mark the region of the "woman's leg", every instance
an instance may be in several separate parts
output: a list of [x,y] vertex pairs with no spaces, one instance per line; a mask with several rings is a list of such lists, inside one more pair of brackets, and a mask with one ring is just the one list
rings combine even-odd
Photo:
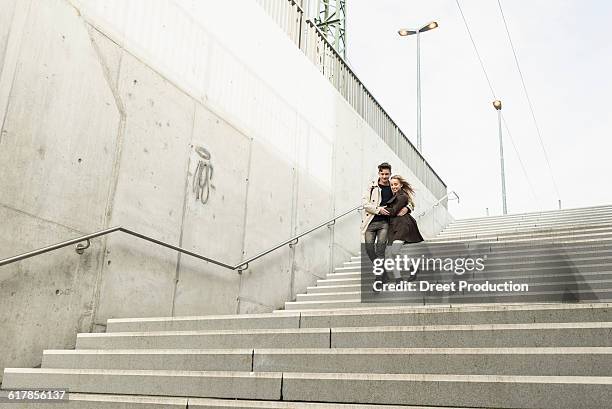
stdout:
[[[389,251],[389,258],[395,260],[396,256],[399,255],[399,254],[404,243],[404,241],[402,240],[394,240],[391,245]],[[395,265],[392,271],[393,275],[396,280],[401,278],[401,272],[397,269]]]

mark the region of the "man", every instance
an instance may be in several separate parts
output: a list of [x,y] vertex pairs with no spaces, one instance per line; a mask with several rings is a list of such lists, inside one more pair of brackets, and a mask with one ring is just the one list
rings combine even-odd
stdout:
[[[362,240],[365,244],[366,251],[368,256],[373,263],[375,259],[384,259],[387,237],[389,226],[389,213],[385,208],[386,203],[393,195],[390,186],[389,179],[391,175],[391,165],[385,161],[378,166],[378,180],[370,183],[365,192],[363,198],[364,213],[361,226]],[[403,216],[409,211],[406,207],[398,213],[398,216]]]

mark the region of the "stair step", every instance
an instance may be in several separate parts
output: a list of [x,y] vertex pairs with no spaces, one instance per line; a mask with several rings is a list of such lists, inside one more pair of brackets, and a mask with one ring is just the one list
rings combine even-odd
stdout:
[[404,307],[371,308],[362,304],[361,308],[313,311],[301,312],[301,326],[319,328],[374,326],[382,324],[386,326],[398,326],[476,324],[480,324],[568,322],[601,322],[612,321],[612,305],[604,303],[598,304],[578,304],[506,305],[489,304],[474,306],[463,305],[459,306],[438,305],[414,307]]
[[608,205],[603,206],[599,206],[575,208],[571,209],[551,210],[538,212],[518,213],[506,215],[487,216],[454,220],[452,224],[471,224],[480,225],[488,222],[503,221],[513,221],[526,220],[530,218],[557,217],[561,218],[569,216],[574,217],[582,215],[586,215],[607,214],[612,213],[612,206]]
[[361,327],[304,328],[296,330],[255,330],[233,332],[229,331],[176,331],[143,333],[79,334],[77,338],[77,349],[214,349],[245,348],[249,345],[254,348],[357,348],[384,347],[395,348],[418,347],[499,347],[572,346],[587,347],[596,346],[605,347],[612,346],[612,322],[593,322],[585,323],[570,323],[485,324],[463,325],[387,326]]
[[[187,409],[188,398],[156,396],[138,396],[124,395],[90,394],[76,393],[68,392],[66,400],[52,402],[51,408],[56,409]],[[41,407],[40,402],[31,401],[27,403],[23,402],[18,404],[13,403],[4,405],[0,402],[0,408],[5,409],[38,409]],[[0,390],[0,397],[8,397],[8,391]],[[216,407],[221,409],[221,406]]]
[[612,214],[611,210],[591,212],[567,214],[562,216],[556,215],[528,217],[523,217],[512,215],[505,216],[497,218],[495,217],[487,217],[480,219],[459,219],[455,220],[448,225],[445,230],[453,228],[472,228],[502,226],[544,223],[561,223],[569,221],[574,221],[577,223],[587,222],[593,219],[610,217]]
[[154,370],[216,371],[299,372],[409,373],[470,374],[582,376],[608,376],[612,371],[612,348],[580,348],[567,347],[563,348],[355,348],[329,349],[287,349],[223,350],[108,350],[45,351],[42,368],[76,369],[81,368],[98,369]]
[[390,327],[354,327],[332,328],[331,333],[331,348],[374,348],[378,347],[399,348],[417,347],[422,348],[451,347],[459,348],[476,347],[590,347],[594,346],[605,347],[612,347],[612,322],[598,322],[594,323],[556,323],[445,325]]
[[460,375],[406,374],[334,374],[288,373],[283,376],[283,398],[291,400],[316,400],[326,402],[357,402],[391,404],[396,403],[463,407],[470,406],[493,408],[587,409],[609,408],[612,389],[612,377],[596,377],[512,376]]
[[521,222],[517,222],[499,223],[490,225],[468,226],[450,225],[439,233],[438,236],[449,236],[474,233],[502,232],[537,231],[549,229],[557,229],[578,228],[597,226],[602,226],[609,225],[609,221],[612,216],[612,213],[607,215],[585,218],[578,220],[573,219],[561,220],[537,220]]
[[[486,255],[489,262],[496,260],[529,259],[546,259],[557,258],[572,259],[578,257],[608,257],[612,256],[612,243],[602,246],[551,246],[543,247],[531,246],[525,249],[521,249],[489,248],[489,245],[469,248],[459,245],[460,248],[456,250],[439,249],[435,246],[431,246],[427,249],[429,253],[418,251],[408,245],[398,253],[402,256],[405,255],[412,258],[417,258],[422,255],[430,257],[453,257],[482,256]],[[335,268],[352,267],[357,267],[370,264],[368,259],[364,261],[359,259],[343,263],[342,266]]]
[[453,406],[469,406],[495,408],[584,408],[595,409],[608,407],[612,385],[612,377],[579,376],[454,375],[432,374],[375,374],[353,373],[308,373],[171,371],[67,369],[18,369],[6,368],[4,388],[18,389],[51,388],[61,385],[73,392],[84,393],[128,394],[135,390],[144,395],[247,399],[330,402],[351,403]]
[[560,375],[609,376],[612,372],[612,348],[364,348],[344,349],[310,350],[291,349],[270,351],[264,350],[255,350],[254,359],[254,371],[304,372],[381,373],[398,374],[402,373],[423,374],[460,374],[523,375]]
[[[352,300],[337,300],[320,302],[318,301],[285,302],[285,310],[306,312],[304,311],[317,310],[352,309],[366,307],[372,309],[378,308],[399,307],[432,307],[436,304],[410,304],[395,302],[369,302],[365,303],[360,299]],[[484,300],[471,300],[467,301],[463,300],[444,299],[440,301],[440,306],[452,306],[467,305],[482,304]],[[488,304],[523,304],[527,303],[538,304],[547,303],[541,299],[537,299],[530,302],[525,301],[499,300]],[[612,297],[607,298],[601,297],[595,302],[608,303],[612,302]],[[593,302],[585,301],[588,305]],[[435,301],[433,298],[429,301]]]
[[[439,243],[431,244],[427,241],[406,245],[402,253],[424,254],[426,251],[430,251],[450,256],[457,255],[476,254],[480,253],[484,254],[504,256],[523,255],[534,255],[552,253],[557,254],[586,252],[609,251],[612,247],[612,240],[606,238],[606,240],[559,243],[551,241],[527,242],[484,241],[480,242],[476,241],[468,242],[457,241],[448,243]],[[363,260],[368,261],[367,256],[356,255],[351,257],[349,263],[358,263]]]
[[86,368],[93,369],[158,370],[211,371],[251,371],[253,366],[253,349],[125,349],[103,350],[45,350],[43,354],[42,368],[56,368],[73,369]]
[[[302,402],[222,399],[208,398],[190,398],[151,396],[118,395],[100,394],[70,393],[68,402],[53,403],[53,409],[184,409],[188,407],[192,409],[314,409],[451,409],[453,408],[416,406],[394,405],[350,404]],[[39,409],[40,405],[36,403],[21,403],[18,409]],[[0,397],[7,395],[8,391],[0,391]],[[16,407],[11,405],[8,409]]]
[[[559,283],[595,283],[604,281],[608,281],[612,282],[612,271],[608,272],[600,272],[573,274],[559,273],[554,272],[548,273],[537,273],[530,275],[525,274],[488,277],[483,277],[479,279],[474,279],[469,276],[469,281],[474,283],[485,280],[494,283],[506,281],[510,279],[515,282],[526,283],[531,285]],[[306,294],[310,295],[317,294],[340,293],[360,291],[362,286],[359,279],[355,284],[346,284],[323,286],[307,287]],[[426,281],[428,275],[424,274],[419,278]]]
[[212,371],[126,370],[102,369],[6,368],[4,374],[3,389],[46,389],[60,386],[72,392],[94,393],[152,395],[159,396],[182,396],[247,399],[280,400],[282,373]]
[[329,347],[330,331],[325,328],[305,328],[301,329],[265,329],[202,331],[172,331],[138,332],[90,333],[77,334],[76,349],[177,349],[184,348],[191,349],[217,349],[240,348],[274,348],[292,346],[298,348],[314,348]]
[[171,331],[194,330],[230,330],[253,329],[283,329],[298,328],[300,313],[295,313],[286,312],[281,314],[268,314],[217,315],[174,317],[135,318],[117,319],[108,319],[106,332],[151,331]]
[[[433,305],[426,308],[417,306],[405,306],[401,308],[381,308],[373,309],[369,307],[357,309],[355,313],[350,311],[334,310],[311,312],[289,312],[279,311],[258,316],[265,317],[265,325],[270,325],[271,329],[279,327],[275,322],[276,317],[283,322],[286,315],[291,314],[300,319],[294,323],[296,328],[325,328],[341,326],[373,326],[380,323],[387,325],[455,324],[490,323],[551,322],[573,322],[612,321],[612,304],[597,303],[593,304],[549,304],[507,305],[487,304],[476,306],[443,306]],[[183,331],[190,327],[192,331],[223,330],[224,324],[218,328],[214,324],[223,323],[222,316],[190,316],[184,317],[137,318],[126,320],[113,320],[115,325],[106,327],[108,332]],[[233,322],[249,321],[249,315],[240,315],[241,319]],[[246,327],[252,325],[247,322]]]
[[[539,273],[546,270],[550,271],[573,272],[577,274],[581,272],[608,272],[612,271],[612,258],[610,262],[605,262],[605,259],[586,259],[582,260],[563,260],[555,262],[534,263],[530,264],[522,263],[515,263],[508,261],[506,265],[489,265],[485,263],[485,269],[481,271],[466,272],[469,274],[487,277],[504,274],[523,274],[531,272]],[[344,268],[338,268],[336,272],[327,274],[325,279],[340,279],[359,278],[361,274],[361,269],[356,267],[348,267]],[[424,270],[421,274],[435,273],[435,272]],[[449,276],[454,273],[448,272]]]
[[[612,232],[603,232],[599,233],[591,232],[582,232],[571,232],[554,234],[550,233],[542,234],[532,234],[500,235],[483,238],[484,237],[463,237],[459,240],[464,243],[483,242],[481,243],[498,242],[502,241],[512,243],[525,243],[543,241],[547,241],[559,243],[598,242],[604,239],[608,239],[612,238]],[[456,243],[458,240],[443,238],[433,238],[426,241],[431,244]]]

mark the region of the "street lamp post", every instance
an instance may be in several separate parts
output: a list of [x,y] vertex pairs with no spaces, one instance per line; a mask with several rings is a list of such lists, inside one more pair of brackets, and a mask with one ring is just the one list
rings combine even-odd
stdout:
[[494,108],[496,109],[498,116],[498,130],[499,136],[500,156],[501,176],[502,194],[503,214],[506,215],[507,213],[506,191],[505,178],[504,159],[503,150],[502,127],[501,114],[502,104],[500,100],[495,100],[493,103]]
[[438,23],[434,21],[418,29],[401,29],[397,32],[401,36],[407,36],[411,35],[416,34],[417,40],[417,109],[417,149],[422,152],[422,144],[421,121],[421,101],[420,66],[420,33],[434,29],[438,27]]

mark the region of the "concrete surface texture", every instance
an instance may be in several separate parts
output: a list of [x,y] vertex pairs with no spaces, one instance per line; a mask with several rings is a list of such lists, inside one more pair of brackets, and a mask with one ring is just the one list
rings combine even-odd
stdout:
[[[517,303],[421,305],[360,304],[359,308],[341,298],[314,306],[294,303],[292,311],[276,309],[273,313],[108,319],[105,333],[78,333],[75,350],[44,350],[41,368],[6,368],[0,397],[10,388],[48,388],[60,385],[71,390],[70,399],[58,404],[59,408],[146,408],[165,404],[169,407],[324,409],[454,408],[607,409],[612,397],[612,286],[607,287],[607,298],[598,302]],[[533,248],[542,245],[541,230],[555,236],[556,220],[563,231],[568,213],[581,225],[601,225],[600,216],[612,211],[612,205],[580,210],[573,209],[548,213],[455,222],[430,242],[450,240],[454,233],[471,237],[485,225],[489,225],[482,243],[504,245],[511,249],[528,240]],[[575,237],[564,235],[563,242],[612,246],[610,239],[600,240],[595,232],[587,239],[578,227]],[[519,227],[520,237],[507,236],[509,220],[529,220],[532,228]],[[531,260],[528,272],[538,277],[538,262]],[[607,257],[600,255],[599,266]],[[501,232],[492,235],[497,225]]]
[[[1,0],[0,5],[0,216],[0,259],[118,224],[232,265],[358,204],[366,181],[376,176],[376,164],[387,160],[417,188],[417,213],[428,208],[436,199],[317,70],[255,1],[233,2],[149,1],[144,9],[138,1],[38,0]],[[242,275],[118,233],[91,241],[93,246],[80,256],[70,247],[0,268],[0,366],[38,366],[43,348],[73,348],[76,332],[102,331],[108,318],[270,312],[316,282],[359,248],[359,214],[354,214],[305,238],[294,248],[286,247],[251,264]],[[424,235],[431,237],[452,219],[441,205],[420,221]],[[200,180],[202,199],[196,198],[193,185]]]

